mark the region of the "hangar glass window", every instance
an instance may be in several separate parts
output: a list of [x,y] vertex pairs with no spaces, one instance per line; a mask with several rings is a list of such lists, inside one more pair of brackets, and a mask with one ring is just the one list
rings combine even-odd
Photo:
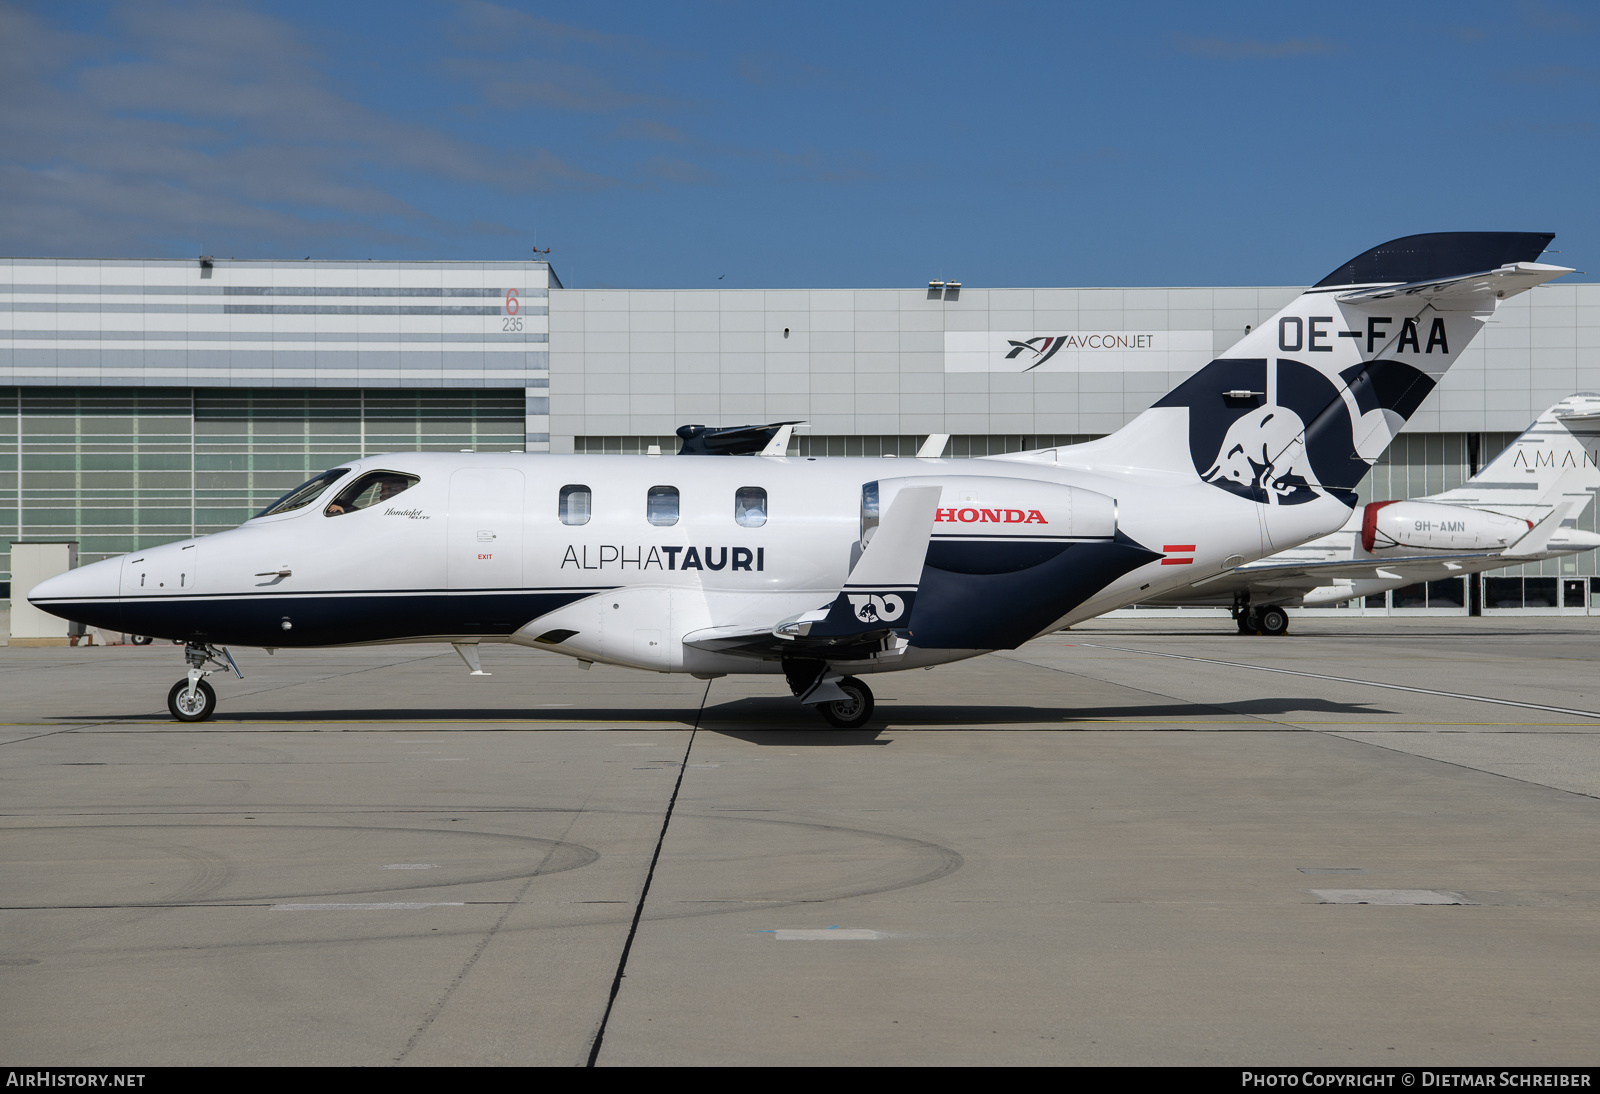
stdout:
[[657,526],[671,526],[677,524],[679,517],[679,490],[671,486],[654,486],[649,489],[647,497],[647,518],[650,524]]
[[349,468],[340,468],[324,472],[292,490],[256,515],[262,517],[297,510],[309,504],[322,494],[329,485],[349,472]]
[[737,524],[742,527],[762,527],[767,521],[767,494],[764,488],[749,486],[737,488],[735,495],[734,515]]
[[573,484],[562,487],[560,491],[558,509],[560,521],[566,525],[583,525],[589,522],[592,512],[592,494],[590,488],[585,485]]
[[389,471],[377,471],[362,476],[343,489],[325,509],[325,515],[330,517],[349,514],[388,501],[416,484],[420,479],[416,476]]

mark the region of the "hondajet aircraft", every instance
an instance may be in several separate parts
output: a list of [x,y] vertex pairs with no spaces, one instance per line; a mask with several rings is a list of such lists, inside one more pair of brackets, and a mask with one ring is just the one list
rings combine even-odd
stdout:
[[707,458],[406,453],[359,459],[320,474],[233,530],[96,562],[40,583],[28,596],[40,609],[93,626],[184,641],[189,671],[169,692],[172,715],[188,722],[210,717],[218,701],[206,677],[236,666],[227,647],[319,647],[398,642],[450,642],[476,672],[479,643],[510,642],[610,664],[709,678],[732,673],[782,673],[796,696],[837,726],[860,726],[873,712],[864,674],[923,668],[1009,647],[1113,609],[1151,598],[1340,529],[1356,504],[1352,489],[1504,299],[1571,271],[1537,262],[1553,236],[1543,233],[1440,233],[1396,239],[1347,261],[1115,434],[1083,444],[971,460],[789,459],[778,444],[753,457]]

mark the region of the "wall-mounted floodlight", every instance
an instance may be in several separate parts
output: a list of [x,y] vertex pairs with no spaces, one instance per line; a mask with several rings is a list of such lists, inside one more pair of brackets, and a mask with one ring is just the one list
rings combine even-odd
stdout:
[[954,281],[946,282],[946,288],[952,290],[958,290],[962,287],[960,282]]
[[945,288],[945,282],[940,280],[932,280],[928,282],[928,287],[935,290]]

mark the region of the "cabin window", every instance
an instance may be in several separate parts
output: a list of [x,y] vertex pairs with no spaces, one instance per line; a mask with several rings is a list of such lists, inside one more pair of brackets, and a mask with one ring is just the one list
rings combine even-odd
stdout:
[[592,512],[592,494],[590,488],[585,485],[574,484],[562,487],[559,496],[559,520],[566,525],[583,525],[589,522]]
[[879,483],[875,481],[863,484],[861,499],[861,545],[864,549],[869,543],[878,526],[880,517]]
[[736,523],[742,527],[762,527],[767,521],[767,493],[764,488],[749,486],[737,488],[735,495],[734,515]]
[[674,486],[654,486],[649,489],[647,497],[647,518],[650,524],[657,526],[671,526],[677,524],[679,517],[679,490]]
[[293,511],[304,507],[312,502],[326,490],[333,482],[349,473],[349,468],[337,468],[320,474],[286,494],[255,516],[260,517]]
[[389,471],[377,471],[362,476],[343,489],[324,510],[325,515],[330,517],[348,514],[386,502],[415,485],[421,480],[417,476]]

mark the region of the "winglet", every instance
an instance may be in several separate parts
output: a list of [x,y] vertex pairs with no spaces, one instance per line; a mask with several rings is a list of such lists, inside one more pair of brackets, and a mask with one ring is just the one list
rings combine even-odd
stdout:
[[928,436],[916,452],[916,458],[940,458],[949,442],[950,435],[946,434],[933,433]]
[[909,622],[926,557],[928,543],[942,491],[940,486],[906,487],[895,496],[872,539],[849,574],[839,595],[826,607],[780,625],[774,632],[785,637],[836,637],[905,627]]
[[1501,558],[1519,558],[1535,556],[1543,552],[1554,534],[1561,528],[1562,523],[1578,503],[1571,501],[1564,501],[1556,505],[1552,511],[1535,525],[1522,538],[1502,552]]
[[786,456],[790,440],[797,425],[806,424],[802,422],[788,422],[780,425],[777,431],[758,455],[765,456]]

